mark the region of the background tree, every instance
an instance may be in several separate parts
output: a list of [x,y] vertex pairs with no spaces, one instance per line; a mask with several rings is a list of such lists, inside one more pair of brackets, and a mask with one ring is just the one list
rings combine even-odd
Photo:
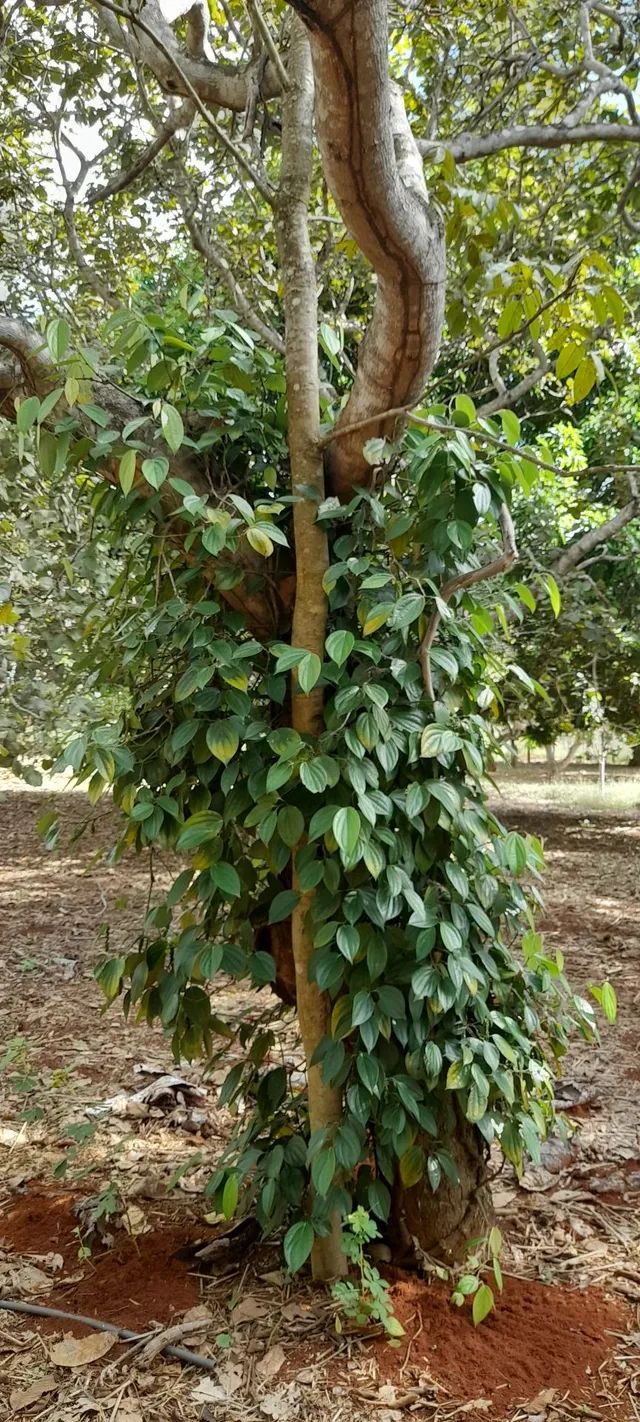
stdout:
[[[462,8],[444,16],[323,0],[275,9],[144,4],[137,9],[100,0],[81,14],[65,2],[11,10],[3,66],[15,106],[1,139],[11,160],[3,194],[8,313],[0,321],[2,411],[15,421],[23,454],[103,483],[98,514],[111,531],[146,530],[156,577],[138,583],[121,628],[121,677],[131,688],[131,708],[115,723],[85,731],[64,753],[95,799],[110,785],[127,818],[120,847],[171,844],[194,856],[127,954],[101,967],[104,992],[171,1030],[176,1051],[190,1055],[228,1034],[204,985],[220,970],[271,982],[296,1006],[309,1074],[306,1102],[291,1091],[281,1068],[261,1077],[254,1116],[213,1185],[225,1212],[252,1201],[266,1229],[297,1210],[284,1247],[294,1268],[312,1251],[316,1275],[341,1272],[340,1219],[358,1193],[404,1244],[455,1253],[486,1213],[485,1152],[494,1138],[518,1168],[552,1119],[552,1068],[573,1022],[590,1034],[592,1019],[534,933],[522,875],[539,872],[540,847],[503,831],[485,807],[481,781],[490,729],[485,717],[511,664],[487,639],[495,624],[485,589],[517,556],[510,503],[550,461],[524,443],[515,409],[530,396],[579,406],[604,375],[613,337],[630,319],[615,270],[635,219],[637,37],[634,17],[592,1],[569,13],[533,7],[526,26],[507,6]],[[255,1022],[240,1029],[247,1056],[222,1089],[227,1101],[258,1078],[270,1038]],[[184,233],[207,271],[200,288],[184,281],[177,303],[165,252]],[[430,406],[413,413],[437,359],[446,332]],[[606,459],[609,474],[630,473],[627,459]],[[446,315],[445,242],[452,252]]]

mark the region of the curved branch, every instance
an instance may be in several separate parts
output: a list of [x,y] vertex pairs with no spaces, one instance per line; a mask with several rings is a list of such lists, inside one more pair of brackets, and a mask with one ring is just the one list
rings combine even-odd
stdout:
[[[246,75],[231,66],[220,66],[205,59],[192,57],[179,45],[171,28],[164,18],[156,0],[149,0],[135,13],[120,5],[108,3],[104,0],[92,0],[100,13],[104,25],[116,45],[150,68],[166,92],[194,97],[194,92],[201,102],[242,114],[247,105],[248,89]],[[273,65],[268,64],[261,87],[262,99],[267,100],[280,94],[281,86]],[[118,23],[119,19],[128,20],[134,27],[133,33],[126,33]]]
[[141,152],[138,157],[129,168],[118,173],[103,187],[89,194],[87,198],[87,205],[92,206],[128,188],[150,165],[180,129],[188,126],[193,116],[194,110],[192,101],[188,101],[169,114],[159,128],[155,137]]
[[551,571],[556,579],[563,579],[597,548],[613,538],[629,523],[640,516],[640,496],[635,495],[616,515],[595,528],[589,530],[561,553],[551,565]]
[[[422,169],[401,98],[392,91],[388,69],[388,20],[386,0],[369,0],[365,6],[356,0],[289,0],[309,27],[316,85],[316,129],[327,181],[347,228],[376,273],[377,285],[374,313],[360,350],[357,372],[350,396],[337,421],[337,438],[326,461],[330,490],[345,501],[370,472],[362,452],[363,439],[346,429],[377,411],[413,403],[419,398],[437,356],[443,320],[445,277],[445,246],[442,220],[429,204]],[[373,435],[393,436],[397,420],[374,423]]]
[[247,324],[260,338],[263,342],[281,356],[285,354],[285,343],[277,331],[260,316],[240,285],[222,251],[209,241],[196,221],[193,212],[187,204],[181,202],[184,220],[195,249],[201,254],[208,266],[217,273],[226,288],[234,308]]
[[518,125],[485,135],[464,133],[453,139],[417,139],[417,148],[423,156],[432,156],[437,149],[446,149],[458,163],[464,163],[510,149],[527,148],[553,149],[571,145],[578,145],[597,142],[614,143],[640,143],[640,124],[603,122],[570,126],[563,123],[552,125]]
[[[518,556],[514,526],[509,509],[504,503],[500,508],[499,520],[502,534],[503,550],[501,555],[485,565],[452,578],[444,584],[438,595],[440,602],[448,604],[456,592],[497,576],[511,568]],[[427,694],[431,701],[435,700],[431,671],[430,653],[442,618],[440,610],[436,607],[432,614],[420,647],[419,655],[423,681]]]

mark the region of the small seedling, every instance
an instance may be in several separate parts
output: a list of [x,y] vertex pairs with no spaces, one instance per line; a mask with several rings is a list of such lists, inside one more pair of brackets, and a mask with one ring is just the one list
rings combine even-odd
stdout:
[[463,1307],[467,1298],[472,1297],[472,1316],[474,1325],[479,1326],[495,1307],[495,1296],[492,1288],[482,1277],[490,1268],[497,1289],[501,1292],[503,1287],[503,1276],[499,1258],[503,1243],[501,1232],[495,1225],[482,1240],[472,1242],[471,1250],[466,1261],[465,1272],[457,1279],[450,1301],[458,1307]]
[[342,1245],[349,1262],[359,1270],[359,1285],[352,1279],[337,1281],[332,1288],[332,1296],[340,1309],[336,1319],[336,1329],[341,1332],[340,1313],[360,1328],[372,1322],[381,1323],[391,1344],[396,1347],[405,1330],[394,1314],[387,1283],[365,1255],[365,1246],[380,1236],[378,1227],[364,1208],[360,1206],[346,1217]]

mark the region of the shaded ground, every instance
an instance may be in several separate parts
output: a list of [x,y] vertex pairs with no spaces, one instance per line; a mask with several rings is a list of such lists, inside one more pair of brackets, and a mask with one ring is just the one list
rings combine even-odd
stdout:
[[[619,996],[619,1022],[603,1031],[603,1050],[572,1049],[559,1092],[581,1131],[568,1146],[549,1145],[542,1165],[518,1183],[508,1167],[495,1180],[496,1202],[507,1241],[505,1297],[493,1319],[475,1331],[467,1314],[450,1308],[443,1287],[398,1276],[393,1284],[395,1307],[407,1333],[395,1353],[382,1341],[336,1336],[327,1295],[282,1277],[278,1245],[237,1245],[206,1264],[196,1257],[197,1245],[214,1237],[203,1193],[209,1171],[234,1123],[216,1104],[216,1081],[189,1067],[149,1104],[130,1097],[176,1069],[161,1033],[123,1023],[116,1011],[103,1015],[92,972],[108,922],[113,952],[127,945],[136,932],[150,891],[145,867],[133,858],[110,870],[94,856],[112,841],[113,817],[99,809],[90,836],[69,847],[69,831],[86,816],[86,802],[75,793],[48,795],[0,785],[2,995],[0,1004],[0,1255],[0,1299],[19,1296],[139,1329],[187,1318],[184,1345],[219,1360],[214,1375],[114,1351],[94,1367],[74,1370],[51,1366],[49,1351],[58,1322],[43,1328],[0,1312],[0,1418],[23,1414],[69,1422],[88,1414],[113,1422],[254,1418],[297,1419],[402,1418],[407,1408],[423,1418],[512,1416],[561,1422],[568,1416],[640,1419],[640,819],[638,815],[532,808],[530,784],[518,804],[518,782],[511,780],[497,808],[511,824],[544,835],[548,862],[546,933],[563,952],[576,985],[610,978]],[[54,801],[64,820],[63,849],[48,855],[34,837],[34,822]],[[76,1156],[78,1127],[87,1127],[92,1108],[113,1098],[117,1104]],[[223,996],[240,1017],[265,1009],[264,996],[230,989]],[[296,1058],[290,1028],[281,1025],[277,1057]],[[49,1385],[31,1406],[15,1397],[37,1382]],[[110,1207],[97,1236],[89,1229],[100,1200]],[[170,866],[156,865],[156,890]]]

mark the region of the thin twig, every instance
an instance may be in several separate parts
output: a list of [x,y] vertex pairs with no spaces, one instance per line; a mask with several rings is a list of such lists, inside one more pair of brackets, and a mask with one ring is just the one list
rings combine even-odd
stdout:
[[575,478],[588,473],[617,473],[640,474],[640,464],[612,464],[592,465],[576,470],[566,470],[539,458],[527,448],[512,445],[482,430],[466,428],[443,421],[430,419],[417,415],[411,406],[397,406],[369,416],[353,423],[341,426],[337,423],[320,439],[320,448],[324,450],[335,440],[394,417],[403,418],[412,423],[436,433],[464,434],[468,437],[488,444],[501,452],[522,458],[536,467],[561,476],[570,472]]
[[[510,569],[518,556],[513,522],[506,504],[501,505],[499,519],[502,535],[503,551],[500,556],[485,565],[458,575],[447,581],[440,590],[438,597],[441,603],[448,604],[455,592],[494,577]],[[435,606],[419,649],[419,655],[423,681],[427,694],[431,701],[435,700],[431,670],[430,651],[436,636],[442,617],[441,611]]]

